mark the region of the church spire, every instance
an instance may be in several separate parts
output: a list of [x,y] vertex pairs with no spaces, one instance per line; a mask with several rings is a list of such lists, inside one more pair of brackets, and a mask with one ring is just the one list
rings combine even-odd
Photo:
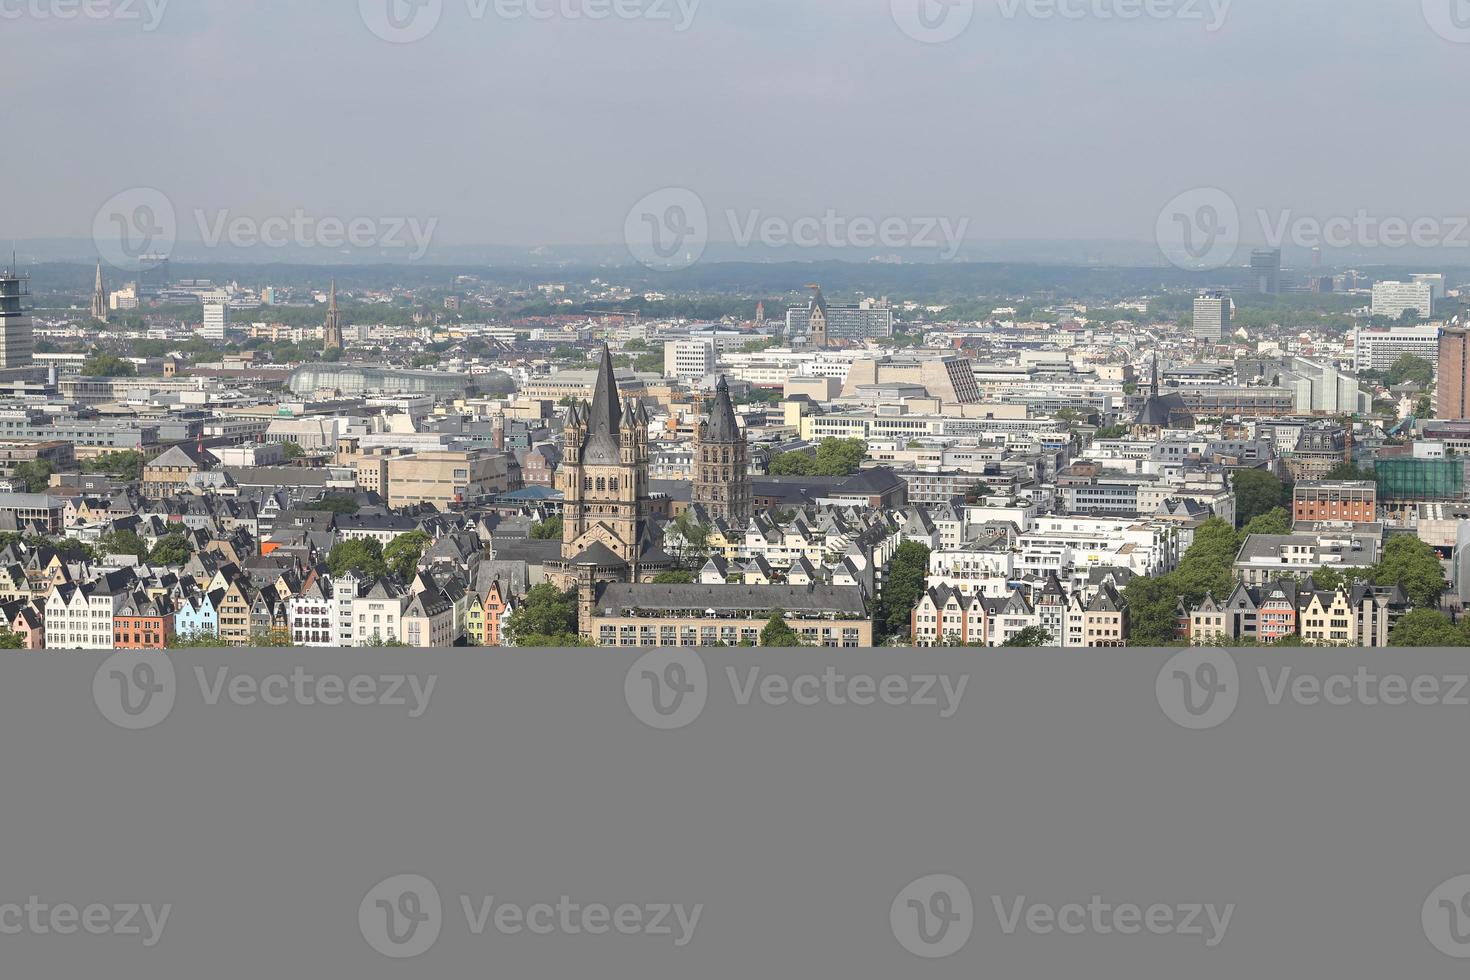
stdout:
[[1159,380],[1159,370],[1158,355],[1154,354],[1152,361],[1151,397],[1155,399],[1159,398],[1160,391]]
[[617,463],[620,458],[619,442],[623,412],[609,347],[604,345],[587,423],[588,435],[584,450],[584,463]]
[[340,350],[344,347],[341,325],[340,314],[338,309],[336,281],[332,279],[329,294],[329,307],[326,317],[323,334],[323,351]]
[[94,319],[105,321],[108,313],[108,302],[103,277],[102,265],[100,259],[97,264],[94,291],[91,307],[91,314]]

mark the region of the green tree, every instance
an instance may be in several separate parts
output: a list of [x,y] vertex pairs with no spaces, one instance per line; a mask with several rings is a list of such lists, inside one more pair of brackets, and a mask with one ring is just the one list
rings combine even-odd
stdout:
[[80,469],[86,473],[102,473],[124,480],[136,480],[140,479],[144,461],[143,455],[135,450],[106,453],[81,462]]
[[1130,645],[1154,647],[1170,645],[1176,641],[1176,611],[1179,597],[1169,576],[1155,577],[1138,576],[1129,581],[1123,593],[1129,607],[1129,641]]
[[824,476],[847,476],[857,473],[867,453],[867,445],[862,439],[826,439],[819,445],[811,475]]
[[183,564],[189,560],[192,550],[189,540],[184,534],[172,533],[158,540],[148,557],[150,563],[173,566]]
[[136,533],[128,530],[119,530],[103,534],[96,545],[96,552],[102,556],[125,555],[142,560],[148,556],[148,549]]
[[769,474],[775,476],[808,476],[813,474],[815,462],[812,456],[801,452],[786,452],[774,456],[769,465]]
[[12,472],[12,480],[25,486],[26,490],[31,493],[43,493],[49,485],[51,476],[54,472],[54,467],[50,462],[43,460],[35,460],[20,463],[15,466]]
[[384,558],[382,546],[376,539],[366,538],[338,542],[330,551],[327,562],[329,570],[334,577],[352,571],[372,579],[383,578],[387,573],[387,567]]
[[1047,646],[1051,641],[1050,633],[1046,628],[1039,626],[1032,626],[1024,629],[1008,640],[1002,645],[1009,648],[1040,647]]
[[338,495],[329,495],[305,505],[305,510],[319,512],[328,512],[340,515],[355,515],[360,509],[360,505],[354,498]]
[[1470,645],[1470,640],[1465,631],[1457,627],[1443,614],[1436,609],[1420,608],[1409,612],[1402,616],[1395,625],[1390,636],[1390,645],[1397,647],[1457,647]]
[[537,523],[532,526],[529,533],[530,538],[536,540],[561,540],[564,532],[564,519],[559,515],[553,515],[543,522]]
[[709,558],[711,550],[708,544],[710,529],[700,524],[689,510],[685,510],[668,526],[673,532],[672,540],[666,531],[666,544],[673,547],[671,556],[688,569],[696,569],[702,566]]
[[396,536],[383,552],[384,560],[390,571],[404,582],[410,582],[417,573],[418,565],[424,552],[431,540],[430,536],[421,529]]
[[764,647],[785,648],[798,647],[802,646],[801,638],[786,622],[783,610],[773,610],[767,623],[760,633],[760,645]]
[[8,629],[0,629],[0,649],[24,649],[24,639],[19,635],[12,632]]
[[1284,496],[1282,483],[1275,475],[1259,470],[1244,470],[1236,473],[1233,481],[1236,498],[1237,521],[1242,527],[1258,516],[1283,506]]
[[297,443],[293,441],[288,441],[283,443],[283,449],[284,457],[287,461],[291,461],[300,458],[305,455],[305,450]]
[[994,489],[987,483],[982,481],[974,484],[965,492],[965,502],[972,505],[977,504],[994,493]]
[[176,635],[169,640],[167,646],[172,649],[196,648],[211,649],[224,649],[227,645],[216,632],[199,632],[184,636]]
[[878,628],[884,637],[908,635],[911,628],[913,610],[925,592],[931,548],[914,541],[905,541],[897,549],[885,575],[883,592],[878,609]]
[[1448,586],[1440,559],[1431,547],[1416,537],[1408,535],[1396,535],[1389,538],[1384,547],[1382,558],[1374,568],[1373,581],[1375,585],[1388,586],[1402,583],[1414,606],[1436,608]]
[[576,590],[563,591],[550,584],[544,583],[532,588],[518,608],[512,613],[507,628],[510,639],[517,646],[528,647],[579,646],[581,642],[578,632],[578,599]]
[[1290,516],[1284,508],[1278,507],[1266,513],[1255,516],[1242,530],[1241,535],[1260,534],[1277,535],[1290,533],[1291,527],[1291,521]]
[[636,373],[662,374],[665,368],[664,357],[662,352],[639,355],[633,363],[633,368]]
[[1412,383],[1422,388],[1430,386],[1434,382],[1435,368],[1428,360],[1409,354],[1404,354],[1397,359],[1387,371],[1385,379],[1390,387],[1406,383]]
[[81,372],[84,377],[112,377],[117,378],[137,376],[137,368],[129,361],[105,352],[93,352],[84,362]]
[[694,574],[688,571],[671,571],[658,574],[653,580],[653,584],[665,585],[684,584],[694,584]]

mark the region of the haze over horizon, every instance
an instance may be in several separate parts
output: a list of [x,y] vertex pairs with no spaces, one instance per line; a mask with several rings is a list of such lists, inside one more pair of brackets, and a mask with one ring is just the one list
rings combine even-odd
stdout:
[[[1125,20],[1097,16],[1118,0],[1071,0],[1081,18],[1046,16],[1043,2],[978,0],[971,24],[947,44],[922,43],[905,33],[887,0],[812,0],[797,6],[768,0],[630,0],[640,17],[507,16],[468,0],[442,0],[436,28],[416,43],[390,43],[370,30],[376,0],[317,6],[265,0],[247,6],[216,0],[164,4],[151,31],[153,9],[137,0],[138,19],[39,18],[12,4],[5,31],[21,40],[6,57],[9,128],[26,148],[8,156],[9,194],[3,238],[88,239],[103,202],[135,188],[157,188],[177,210],[179,242],[198,241],[234,217],[420,221],[438,246],[618,246],[635,202],[666,187],[692,190],[708,209],[710,242],[731,242],[768,217],[789,224],[826,215],[878,223],[891,216],[947,221],[973,241],[1152,242],[1161,210],[1175,195],[1202,187],[1224,189],[1242,214],[1242,244],[1261,241],[1256,214],[1451,220],[1462,212],[1459,165],[1470,136],[1446,123],[1470,48],[1443,38],[1417,3],[1163,0],[1174,16]],[[537,0],[545,10],[585,9],[581,0]],[[1378,61],[1396,65],[1391,75],[1364,68]]]

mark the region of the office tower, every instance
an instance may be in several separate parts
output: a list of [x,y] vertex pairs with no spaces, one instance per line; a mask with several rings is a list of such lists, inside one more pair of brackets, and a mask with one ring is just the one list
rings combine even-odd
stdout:
[[344,345],[337,300],[336,284],[334,279],[330,287],[329,307],[325,321],[323,347],[324,352],[343,349]]
[[32,337],[33,325],[29,310],[29,277],[21,274],[12,259],[12,268],[0,272],[0,369],[26,367],[32,365]]
[[1231,300],[1228,293],[1221,291],[1200,291],[1194,302],[1194,337],[1199,340],[1218,341],[1227,336],[1230,330]]
[[1431,288],[1431,301],[1436,302],[1443,300],[1446,296],[1444,275],[1437,273],[1421,273],[1411,275],[1411,281],[1417,283],[1427,283]]
[[1401,356],[1409,355],[1433,364],[1437,361],[1440,349],[1440,327],[1435,325],[1368,327],[1358,326],[1354,332],[1354,370],[1359,371],[1388,371]]
[[203,306],[203,328],[200,335],[206,339],[221,342],[226,341],[228,329],[228,309],[226,305],[221,303],[208,303]]
[[98,261],[96,268],[95,283],[91,306],[91,315],[94,319],[105,322],[108,316],[109,306],[107,295],[104,284],[101,261]]
[[1256,292],[1263,294],[1276,294],[1280,293],[1281,267],[1281,249],[1262,249],[1251,252],[1251,273]]
[[1470,328],[1462,327],[1445,331],[1440,339],[1438,360],[1437,419],[1460,420],[1470,419]]
[[788,338],[806,333],[810,346],[826,347],[830,341],[840,340],[861,342],[868,339],[879,339],[893,336],[893,312],[887,301],[869,302],[853,305],[833,305],[827,303],[818,285],[811,285],[812,297],[806,306],[788,308],[786,316],[786,330]]
[[1372,315],[1397,319],[1410,310],[1415,310],[1420,318],[1431,317],[1433,309],[1433,291],[1430,282],[1407,282],[1390,280],[1375,283],[1372,290]]

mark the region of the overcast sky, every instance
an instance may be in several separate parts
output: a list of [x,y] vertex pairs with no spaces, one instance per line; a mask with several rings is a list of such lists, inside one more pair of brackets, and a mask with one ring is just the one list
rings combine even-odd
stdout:
[[[691,188],[709,208],[712,239],[728,238],[726,210],[792,220],[804,216],[968,218],[973,239],[1151,239],[1164,203],[1190,187],[1222,187],[1247,215],[1259,209],[1318,215],[1454,216],[1470,212],[1464,177],[1470,133],[1462,114],[1470,45],[1445,39],[1428,22],[1455,1],[1375,0],[1235,0],[1214,32],[1209,0],[1147,0],[1177,15],[1121,21],[1092,12],[1146,0],[1065,0],[1084,17],[1049,16],[1044,0],[977,0],[972,23],[948,43],[924,43],[905,34],[890,6],[919,0],[701,0],[685,30],[679,0],[618,0],[660,16],[601,20],[516,17],[471,13],[480,0],[443,0],[436,29],[414,43],[389,43],[368,28],[388,0],[171,0],[155,30],[147,0],[111,0],[116,17],[62,21],[51,15],[81,0],[0,0],[6,153],[2,238],[89,238],[99,205],[131,187],[157,187],[178,209],[181,240],[198,237],[196,214],[437,219],[437,241],[456,244],[608,244],[620,241],[633,202],[663,187]],[[525,0],[545,7],[588,0]]]

